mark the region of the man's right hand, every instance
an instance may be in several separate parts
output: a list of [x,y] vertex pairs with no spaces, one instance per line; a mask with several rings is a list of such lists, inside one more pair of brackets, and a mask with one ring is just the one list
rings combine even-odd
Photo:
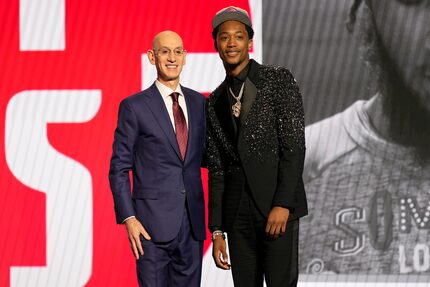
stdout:
[[139,257],[139,253],[142,257],[144,254],[143,247],[142,247],[140,239],[140,235],[144,235],[142,236],[147,240],[151,240],[151,238],[141,223],[135,217],[131,217],[124,222],[127,232],[131,247],[135,257],[138,261]]
[[226,243],[224,239],[221,235],[218,235],[213,242],[213,250],[212,255],[214,260],[217,267],[225,270],[229,270],[230,269],[230,265],[228,262],[228,255],[226,249]]

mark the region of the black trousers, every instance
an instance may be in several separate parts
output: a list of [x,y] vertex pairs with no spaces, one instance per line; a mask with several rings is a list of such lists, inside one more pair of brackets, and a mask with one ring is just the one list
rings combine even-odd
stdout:
[[265,279],[267,287],[286,286],[297,286],[298,276],[298,245],[299,223],[298,219],[287,223],[286,232],[283,236],[273,240],[265,235],[266,219],[256,207],[250,195],[248,188],[242,188],[240,199],[240,203],[233,223],[227,232],[234,285],[237,287],[251,287],[263,286],[263,279]]

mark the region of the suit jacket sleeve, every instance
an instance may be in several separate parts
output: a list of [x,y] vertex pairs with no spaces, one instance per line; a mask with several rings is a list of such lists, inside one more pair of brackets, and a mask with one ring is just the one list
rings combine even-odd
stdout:
[[114,136],[113,150],[110,164],[109,177],[111,189],[113,194],[117,224],[122,223],[124,219],[135,215],[132,199],[130,185],[130,179],[129,172],[133,169],[134,163],[134,148],[138,135],[138,127],[136,115],[126,100],[123,100],[120,105],[119,109],[117,127]]
[[224,166],[221,155],[221,150],[219,141],[216,139],[213,122],[214,118],[212,118],[214,115],[213,108],[207,101],[206,105],[207,109],[206,116],[207,117],[206,158],[208,170],[208,185],[209,189],[208,216],[208,226],[211,232],[212,232],[216,229],[222,228],[222,203],[225,186],[224,182],[225,178]]
[[273,200],[273,205],[287,207],[294,210],[297,206],[298,202],[297,198],[299,192],[303,192],[303,186],[302,177],[305,153],[304,118],[304,114],[302,100],[298,85],[290,72],[286,69],[281,69],[282,85],[280,85],[278,93],[278,102],[276,108],[278,142],[280,146],[279,153],[278,181],[276,191]]

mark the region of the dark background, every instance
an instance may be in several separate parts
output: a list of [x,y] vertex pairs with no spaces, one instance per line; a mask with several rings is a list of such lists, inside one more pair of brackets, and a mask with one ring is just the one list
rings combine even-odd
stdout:
[[272,0],[263,2],[263,60],[264,64],[280,65],[288,68],[292,72],[299,84],[303,98],[307,125],[336,114],[352,104],[356,99],[369,99],[372,95],[368,88],[369,72],[359,49],[360,43],[356,27],[355,32],[351,34],[346,30],[346,23],[352,0]]

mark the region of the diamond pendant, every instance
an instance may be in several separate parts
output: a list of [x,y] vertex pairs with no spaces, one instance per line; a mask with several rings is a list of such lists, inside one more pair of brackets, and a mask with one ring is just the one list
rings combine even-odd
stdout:
[[240,115],[241,107],[241,103],[242,102],[238,101],[232,106],[232,112],[233,114],[237,119]]

